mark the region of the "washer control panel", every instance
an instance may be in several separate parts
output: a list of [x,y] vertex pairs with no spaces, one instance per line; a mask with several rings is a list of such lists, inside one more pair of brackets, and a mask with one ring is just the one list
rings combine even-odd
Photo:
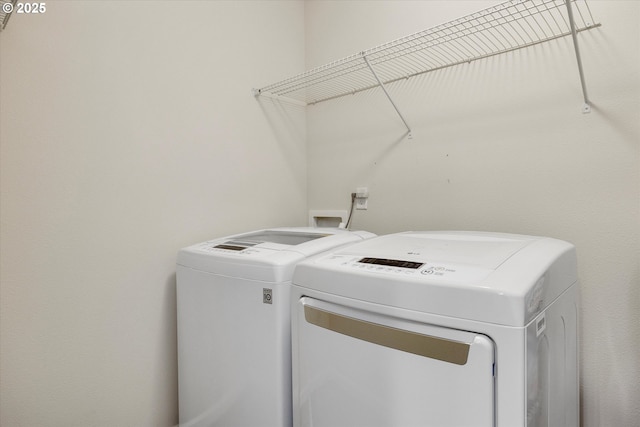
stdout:
[[222,242],[209,241],[201,244],[197,247],[198,250],[211,253],[219,253],[243,255],[253,255],[265,252],[272,252],[272,250],[267,250],[264,248],[258,246],[261,242],[255,242],[235,240],[230,240]]

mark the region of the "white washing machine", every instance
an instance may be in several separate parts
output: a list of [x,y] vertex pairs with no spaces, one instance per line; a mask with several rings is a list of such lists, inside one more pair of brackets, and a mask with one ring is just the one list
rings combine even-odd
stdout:
[[291,425],[290,286],[295,264],[312,255],[374,236],[366,232],[351,232],[339,229],[299,228],[277,228],[257,231],[211,240],[180,250],[177,259],[177,286],[179,417],[181,426],[258,427],[282,427]]
[[297,265],[292,286],[293,400],[294,426],[303,427],[577,427],[579,423],[577,338],[578,292],[575,248],[569,243],[549,238],[493,233],[454,232],[410,232],[381,236],[309,259]]

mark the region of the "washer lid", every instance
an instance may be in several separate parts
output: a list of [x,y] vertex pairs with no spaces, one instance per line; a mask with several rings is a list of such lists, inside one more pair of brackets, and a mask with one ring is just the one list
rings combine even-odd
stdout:
[[[295,231],[274,229],[276,230],[263,230],[240,235],[227,242],[219,244],[222,246],[226,243],[229,245],[238,245],[241,247],[246,247],[253,246],[264,243],[273,243],[281,245],[294,246],[298,245],[335,234],[336,233]],[[240,250],[237,248],[232,248],[232,250]]]
[[468,232],[404,232],[375,238],[324,254],[299,264],[293,279],[296,285],[357,299],[420,311],[515,326],[523,326],[576,281],[575,248],[568,243],[551,238],[494,233]]
[[273,282],[290,281],[293,273],[293,266],[301,260],[313,255],[351,243],[375,236],[365,231],[349,231],[342,229],[330,228],[291,227],[283,228],[264,229],[210,240],[182,249],[178,253],[177,265],[213,273],[227,275],[233,277]]

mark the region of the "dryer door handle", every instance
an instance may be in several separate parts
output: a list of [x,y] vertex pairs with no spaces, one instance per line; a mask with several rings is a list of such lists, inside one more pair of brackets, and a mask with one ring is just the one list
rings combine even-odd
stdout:
[[317,308],[306,304],[304,310],[305,318],[308,323],[351,337],[390,348],[458,365],[466,365],[468,358],[470,344],[414,332],[350,317]]

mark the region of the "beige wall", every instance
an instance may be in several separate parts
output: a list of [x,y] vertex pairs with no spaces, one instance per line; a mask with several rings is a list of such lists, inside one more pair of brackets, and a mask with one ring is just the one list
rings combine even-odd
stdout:
[[304,111],[255,101],[251,88],[304,69],[303,2],[293,1],[134,1],[49,1],[44,15],[14,15],[0,37],[1,212],[0,426],[77,426],[169,426],[177,424],[176,316],[175,311],[175,254],[179,248],[211,237],[266,226],[306,224],[306,167]]
[[[577,246],[582,284],[581,337],[581,397],[583,426],[633,426],[640,420],[640,185],[640,1],[589,1],[589,5],[602,27],[579,35],[588,89],[593,102],[593,112],[581,114],[582,97],[573,47],[569,38],[440,71],[388,86],[389,91],[413,130],[413,140],[403,140],[404,126],[379,89],[319,104],[307,108],[309,209],[344,209],[349,205],[349,194],[362,185],[370,188],[369,210],[355,212],[353,227],[381,233],[409,230],[467,229],[499,231],[550,236],[571,241]],[[315,1],[306,3],[306,67],[314,67],[476,11],[495,2],[467,1]]]

